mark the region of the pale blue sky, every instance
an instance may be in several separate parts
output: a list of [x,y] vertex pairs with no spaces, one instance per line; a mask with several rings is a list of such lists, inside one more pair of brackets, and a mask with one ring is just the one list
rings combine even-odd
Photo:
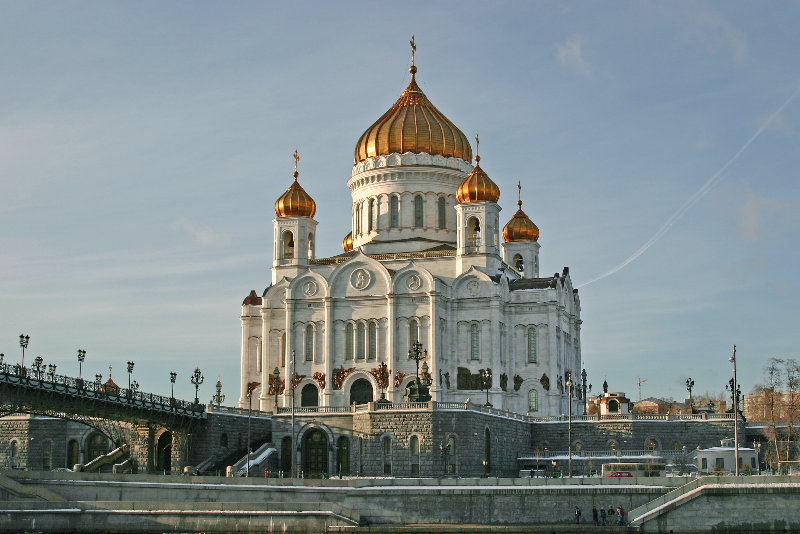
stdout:
[[40,355],[63,371],[77,373],[76,349],[86,349],[85,376],[113,369],[118,383],[126,384],[124,361],[136,361],[134,376],[146,391],[169,393],[168,371],[179,372],[176,395],[193,396],[188,374],[198,365],[207,376],[200,395],[208,401],[219,372],[230,404],[238,396],[241,301],[252,288],[262,292],[270,277],[273,202],[290,183],[295,148],[301,153],[300,182],[318,203],[318,256],[336,255],[349,225],[350,196],[346,187],[356,140],[395,100],[408,82],[409,38],[416,34],[419,84],[436,106],[471,138],[480,132],[482,166],[500,187],[503,223],[515,212],[516,180],[522,180],[524,209],[540,228],[542,275],[550,275],[569,265],[576,286],[614,269],[644,244],[766,124],[764,130],[693,205],[648,250],[618,272],[581,288],[583,358],[596,391],[606,376],[612,389],[638,398],[636,381],[643,377],[642,395],[684,398],[686,376],[695,378],[695,393],[722,391],[732,371],[727,356],[737,343],[742,390],[750,392],[767,357],[798,357],[798,243],[800,192],[800,97],[766,122],[800,88],[800,4],[788,2],[303,2],[0,2],[0,319],[0,351],[19,362],[18,334],[32,336],[26,359]]

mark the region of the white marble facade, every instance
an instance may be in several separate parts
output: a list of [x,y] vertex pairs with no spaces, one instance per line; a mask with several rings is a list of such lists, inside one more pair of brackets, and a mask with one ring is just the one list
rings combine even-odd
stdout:
[[[239,405],[247,408],[247,384],[254,384],[252,407],[267,411],[275,408],[275,396],[269,385],[276,366],[282,381],[295,371],[301,378],[295,389],[295,405],[346,406],[363,399],[365,384],[369,384],[373,401],[382,393],[373,370],[384,362],[392,375],[385,393],[388,400],[401,403],[407,383],[415,376],[415,361],[408,358],[410,344],[419,339],[427,354],[432,399],[441,402],[486,402],[486,393],[463,375],[466,369],[472,375],[490,367],[493,377],[488,399],[497,408],[534,415],[554,415],[567,413],[566,374],[581,375],[580,302],[567,268],[551,277],[539,277],[539,242],[531,241],[500,242],[500,206],[494,202],[457,203],[456,190],[472,168],[472,163],[459,158],[408,152],[376,156],[356,163],[347,185],[352,194],[352,251],[330,258],[316,258],[314,240],[317,222],[309,216],[275,217],[272,280],[262,294],[251,292],[242,306],[241,387]],[[278,406],[289,406],[293,400],[287,386],[278,396]],[[359,394],[352,391],[358,381]]]

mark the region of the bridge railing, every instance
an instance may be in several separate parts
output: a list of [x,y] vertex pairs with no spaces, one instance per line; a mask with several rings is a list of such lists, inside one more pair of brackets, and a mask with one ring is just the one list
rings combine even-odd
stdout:
[[121,388],[113,384],[109,384],[96,380],[86,380],[81,378],[58,375],[42,367],[38,368],[29,368],[16,364],[1,363],[0,368],[0,382],[46,391],[54,391],[60,393],[92,399],[110,401],[130,406],[198,417],[204,413],[205,407],[202,403],[197,404],[193,402],[140,391],[133,389]]

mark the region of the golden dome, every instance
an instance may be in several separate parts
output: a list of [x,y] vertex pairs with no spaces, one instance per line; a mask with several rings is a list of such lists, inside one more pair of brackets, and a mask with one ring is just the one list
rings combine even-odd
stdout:
[[347,234],[342,243],[343,249],[345,253],[353,251],[353,241],[352,230],[351,232]]
[[354,161],[356,164],[374,156],[405,152],[436,154],[448,157],[456,157],[471,163],[472,157],[471,147],[465,135],[432,104],[417,85],[415,79],[416,68],[413,64],[409,69],[412,77],[409,85],[390,109],[362,134],[356,145]]
[[505,242],[532,241],[535,242],[539,239],[539,229],[521,209],[522,201],[518,200],[518,210],[511,219],[505,226],[502,231],[502,237]]
[[298,183],[298,163],[300,158],[296,149],[293,156],[295,160],[295,169],[293,174],[294,180],[293,184],[289,187],[283,195],[276,200],[275,205],[275,211],[278,218],[289,217],[301,217],[299,216],[313,217],[316,210],[316,205],[314,201]]
[[500,195],[500,191],[498,187],[479,166],[480,156],[476,156],[476,165],[459,186],[456,192],[456,199],[460,204],[482,202],[497,202]]

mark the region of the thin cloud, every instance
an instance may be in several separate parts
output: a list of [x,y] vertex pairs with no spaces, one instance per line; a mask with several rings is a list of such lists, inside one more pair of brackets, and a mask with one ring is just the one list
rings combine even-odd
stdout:
[[175,231],[186,233],[196,244],[205,247],[211,247],[215,246],[226,245],[231,242],[231,235],[224,233],[216,232],[207,225],[191,221],[185,218],[181,218],[172,226]]
[[561,44],[557,45],[557,58],[560,64],[564,67],[571,70],[577,74],[583,76],[588,76],[591,71],[590,67],[583,54],[581,38],[576,38]]
[[747,192],[742,201],[737,208],[737,229],[740,234],[747,238],[756,239],[762,237],[764,234],[765,223],[768,218],[785,213],[790,213],[794,212],[793,206],[788,202],[784,202],[774,199],[762,197],[752,192]]
[[749,59],[750,55],[747,34],[733,26],[719,14],[713,11],[705,9],[697,13],[692,13],[694,29],[700,39],[705,42],[708,50],[712,53],[724,52],[729,54],[738,63],[743,63]]

